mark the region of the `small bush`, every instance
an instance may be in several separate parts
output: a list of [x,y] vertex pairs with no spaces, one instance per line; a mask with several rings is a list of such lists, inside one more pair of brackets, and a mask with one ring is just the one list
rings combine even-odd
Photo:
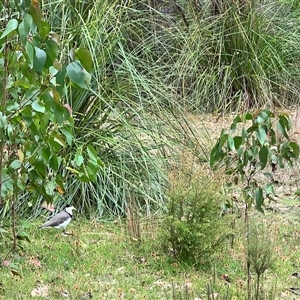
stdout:
[[194,265],[198,267],[203,267],[207,266],[213,253],[218,252],[223,244],[228,232],[225,225],[226,219],[222,217],[220,213],[221,201],[217,183],[205,175],[183,173],[175,175],[172,181],[172,185],[169,192],[169,199],[167,215],[163,223],[163,232],[161,238],[165,249],[172,252],[173,256],[180,261]]

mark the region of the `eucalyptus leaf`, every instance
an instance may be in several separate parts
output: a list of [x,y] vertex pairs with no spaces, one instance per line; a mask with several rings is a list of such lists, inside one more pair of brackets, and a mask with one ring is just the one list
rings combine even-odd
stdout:
[[92,57],[90,52],[88,49],[81,47],[79,47],[79,48],[75,50],[75,58],[79,60],[82,65],[87,71],[88,72],[92,72],[93,68]]
[[66,69],[67,73],[68,76],[73,83],[79,87],[83,89],[88,89],[89,87],[89,83],[91,79],[91,75],[86,71],[79,61],[75,61],[70,63],[69,63]]
[[0,39],[2,39],[12,32],[18,28],[18,24],[19,24],[17,20],[15,19],[10,19],[8,22],[4,31],[0,37]]
[[36,73],[40,75],[42,74],[43,70],[46,60],[47,56],[45,51],[37,47],[34,47],[35,51],[35,55],[33,59],[33,68]]
[[26,45],[30,30],[31,26],[32,26],[33,20],[30,14],[26,13],[23,18],[23,20],[20,24],[18,28],[19,33],[21,41],[23,45]]

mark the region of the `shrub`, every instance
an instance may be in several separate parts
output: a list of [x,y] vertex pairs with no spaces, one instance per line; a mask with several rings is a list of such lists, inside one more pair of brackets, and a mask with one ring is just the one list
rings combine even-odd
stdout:
[[220,211],[221,201],[218,191],[217,182],[205,175],[196,173],[188,174],[184,172],[176,175],[172,181],[172,185],[169,191],[169,199],[167,215],[163,223],[163,231],[161,240],[165,249],[172,252],[173,256],[180,261],[200,267],[207,266],[213,253],[220,250],[226,237],[225,223],[226,219],[221,217]]

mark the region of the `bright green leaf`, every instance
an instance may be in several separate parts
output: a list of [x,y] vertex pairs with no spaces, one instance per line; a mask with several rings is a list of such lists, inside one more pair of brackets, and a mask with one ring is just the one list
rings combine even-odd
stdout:
[[0,128],[6,129],[8,125],[7,117],[0,112]]
[[228,139],[227,143],[228,141],[228,146],[231,151],[235,151],[234,139],[230,136],[228,136]]
[[266,137],[266,132],[263,127],[259,127],[257,133],[256,131],[256,136],[258,140],[262,147],[264,145]]
[[22,164],[20,160],[15,160],[12,162],[11,163],[9,166],[9,169],[11,169],[15,170],[20,168]]
[[77,152],[75,155],[75,162],[78,167],[79,167],[83,164],[84,160],[83,156],[79,153]]
[[5,29],[0,38],[1,39],[5,37],[12,32],[17,29],[18,25],[18,21],[16,19],[13,19],[9,20],[7,24]]
[[34,110],[38,112],[44,113],[45,111],[45,106],[40,101],[36,100],[37,101],[34,101],[31,105],[33,109]]

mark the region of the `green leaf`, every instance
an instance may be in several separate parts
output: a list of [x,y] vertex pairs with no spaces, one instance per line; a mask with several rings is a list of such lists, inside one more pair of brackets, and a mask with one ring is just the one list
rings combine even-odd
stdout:
[[58,124],[62,124],[65,119],[65,112],[64,108],[61,104],[56,102],[52,102],[52,109],[54,114],[55,120]]
[[256,121],[259,125],[260,124],[267,121],[270,116],[271,116],[271,112],[267,110],[262,110],[259,114],[257,118],[256,117]]
[[266,188],[266,194],[268,195],[272,195],[270,194],[276,195],[275,192],[274,188],[273,183],[270,183]]
[[26,45],[30,30],[31,26],[33,22],[33,20],[30,14],[25,14],[23,18],[23,20],[20,24],[18,29],[21,41],[23,45]]
[[56,182],[53,180],[50,181],[45,184],[45,190],[48,195],[53,195],[56,188]]
[[242,141],[244,142],[246,140],[248,133],[248,132],[243,126],[242,133]]
[[227,143],[228,141],[228,146],[231,151],[235,151],[235,147],[234,140],[231,136],[228,136],[228,140]]
[[18,28],[18,21],[15,19],[11,19],[7,24],[5,29],[0,38],[1,39],[5,37],[12,32]]
[[67,73],[66,68],[64,65],[55,76],[56,80],[56,88],[57,92],[61,95],[62,98],[64,96],[66,92],[65,83],[65,78]]
[[265,146],[264,146],[260,149],[259,153],[259,157],[261,165],[261,169],[264,169],[266,166],[268,162],[268,156],[269,152],[267,147]]
[[242,137],[240,136],[236,136],[232,139],[234,140],[234,145],[235,149],[239,149],[243,141]]
[[0,128],[6,129],[8,125],[7,117],[0,112]]
[[287,133],[287,132],[290,128],[290,123],[286,116],[282,115],[280,117],[279,115],[279,120],[277,126],[279,132],[287,139],[289,139],[289,137]]
[[72,145],[73,135],[72,130],[70,128],[66,127],[62,127],[61,129],[60,127],[60,130],[64,135],[66,139],[68,145],[70,146]]
[[[61,142],[57,142],[57,138],[53,137],[52,136],[49,140],[49,144],[51,148],[51,150],[55,152],[59,152],[61,149]],[[65,146],[63,143],[63,147]]]
[[66,145],[65,142],[61,136],[57,134],[54,136],[54,141],[63,147],[67,146]]
[[56,42],[52,40],[48,40],[46,43],[46,52],[47,54],[51,59],[53,61],[57,58],[58,54],[58,46]]
[[84,160],[83,156],[79,153],[77,152],[75,155],[75,162],[78,167],[79,167],[83,164]]
[[33,20],[36,25],[39,30],[42,24],[42,15],[41,10],[39,6],[39,2],[37,1],[31,1],[31,5],[29,7],[28,13],[32,16]]
[[91,181],[96,181],[97,177],[97,172],[98,168],[97,167],[94,163],[93,161],[89,161],[86,167],[87,172],[89,177]]
[[44,113],[45,111],[45,107],[42,103],[37,100],[35,101],[31,104],[33,110],[37,111],[38,112]]
[[57,157],[54,155],[53,155],[49,161],[49,164],[51,168],[55,171],[58,171],[59,165]]
[[46,21],[41,21],[41,25],[39,29],[39,32],[43,40],[50,32],[50,27],[49,23],[45,22]]
[[243,117],[244,122],[248,120],[253,120],[253,115],[250,113],[245,113]]
[[89,157],[92,161],[97,162],[98,158],[97,152],[96,151],[93,146],[89,144],[87,147],[87,150]]
[[217,162],[223,159],[225,155],[224,151],[221,148],[219,151],[219,147],[218,142],[211,151],[210,156],[210,165],[212,168],[215,164]]
[[50,154],[50,149],[48,147],[44,147],[41,152],[41,154],[40,154],[43,161],[45,163],[49,162]]
[[264,128],[263,127],[259,127],[257,133],[256,131],[256,136],[260,144],[263,146],[265,142],[266,136],[266,132]]
[[25,49],[26,47],[26,52],[30,60],[31,64],[33,64],[35,52],[34,53],[34,48],[32,44],[30,43],[26,43]]
[[263,206],[263,191],[261,187],[257,187],[255,193],[256,206],[257,210],[263,213],[262,204]]
[[11,169],[15,170],[20,168],[22,164],[20,160],[15,160],[12,162],[11,163],[9,166],[9,169]]
[[82,173],[81,173],[76,177],[82,182],[90,182],[91,181],[90,178],[86,175]]
[[299,157],[299,149],[300,151],[299,146],[296,142],[290,142],[289,145],[292,149],[294,153],[295,159],[298,159]]
[[79,60],[82,65],[87,71],[88,72],[92,72],[93,68],[92,57],[90,52],[88,49],[81,47],[75,51],[75,58]]
[[19,106],[18,102],[12,100],[8,100],[6,106],[6,110],[11,113],[11,112],[15,112],[19,107]]
[[83,89],[88,89],[89,87],[89,81],[90,83],[91,76],[84,68],[79,61],[77,61],[69,63],[66,69],[67,70],[67,74],[70,79],[74,84]]
[[41,75],[46,61],[47,56],[45,51],[37,47],[34,47],[35,51],[35,55],[33,61],[33,68],[36,73],[40,75]]
[[47,167],[45,163],[41,160],[37,160],[35,159],[31,161],[31,163],[34,167],[37,172],[43,176],[47,176],[45,175],[49,172],[47,172]]

